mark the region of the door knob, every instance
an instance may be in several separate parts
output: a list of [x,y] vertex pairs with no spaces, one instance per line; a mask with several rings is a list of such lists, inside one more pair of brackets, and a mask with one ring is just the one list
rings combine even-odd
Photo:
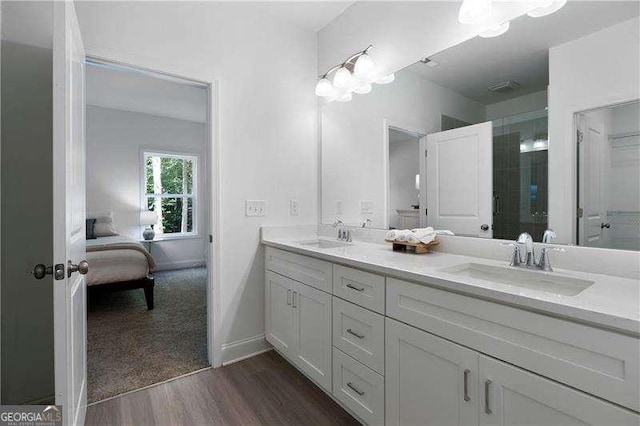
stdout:
[[610,229],[611,225],[610,223],[601,223],[600,227],[602,228],[600,229],[608,228],[606,229]]
[[74,272],[78,272],[82,275],[84,275],[88,273],[89,269],[89,265],[87,261],[85,260],[80,261],[78,264],[73,264],[69,259],[68,263],[67,272],[67,276],[70,277]]
[[482,224],[480,228],[483,231],[488,231],[489,229],[489,225],[487,224]]
[[38,264],[34,266],[33,274],[36,279],[43,279],[47,275],[54,275],[55,280],[59,280],[64,279],[64,264],[57,264],[54,266],[47,266],[43,264]]

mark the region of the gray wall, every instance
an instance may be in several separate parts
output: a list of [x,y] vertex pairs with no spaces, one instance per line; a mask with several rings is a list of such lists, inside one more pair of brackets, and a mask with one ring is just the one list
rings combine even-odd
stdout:
[[[53,255],[52,190],[52,49],[29,46],[3,40],[1,52],[1,75],[2,83],[1,104],[1,179],[2,185],[1,238],[2,249],[1,286],[1,392],[3,405],[53,400],[54,391],[53,324],[53,281],[49,276],[42,280],[35,280],[30,273],[36,263],[50,263]],[[10,19],[10,15],[3,10],[3,19]]]

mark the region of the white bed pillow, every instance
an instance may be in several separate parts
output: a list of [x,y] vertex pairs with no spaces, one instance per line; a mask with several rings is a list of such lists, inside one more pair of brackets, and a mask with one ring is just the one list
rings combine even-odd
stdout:
[[107,212],[93,213],[88,213],[87,216],[88,219],[96,219],[94,226],[94,236],[99,237],[115,236],[119,235],[114,226],[113,221],[114,213],[111,211]]

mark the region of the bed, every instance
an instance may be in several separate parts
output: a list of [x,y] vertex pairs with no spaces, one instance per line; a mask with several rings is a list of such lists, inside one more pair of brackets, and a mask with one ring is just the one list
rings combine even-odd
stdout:
[[148,309],[152,310],[154,306],[153,294],[154,278],[152,273],[156,266],[152,257],[142,244],[129,237],[119,235],[117,236],[108,236],[87,240],[87,257],[90,267],[86,277],[88,291],[90,296],[97,293],[137,289],[143,288]]

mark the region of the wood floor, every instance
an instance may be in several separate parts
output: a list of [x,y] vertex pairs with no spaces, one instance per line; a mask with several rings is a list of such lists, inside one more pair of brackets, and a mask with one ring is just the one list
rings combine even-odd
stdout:
[[210,369],[93,405],[87,408],[86,425],[279,425],[355,425],[360,424],[323,392],[273,350],[255,357],[217,369]]

